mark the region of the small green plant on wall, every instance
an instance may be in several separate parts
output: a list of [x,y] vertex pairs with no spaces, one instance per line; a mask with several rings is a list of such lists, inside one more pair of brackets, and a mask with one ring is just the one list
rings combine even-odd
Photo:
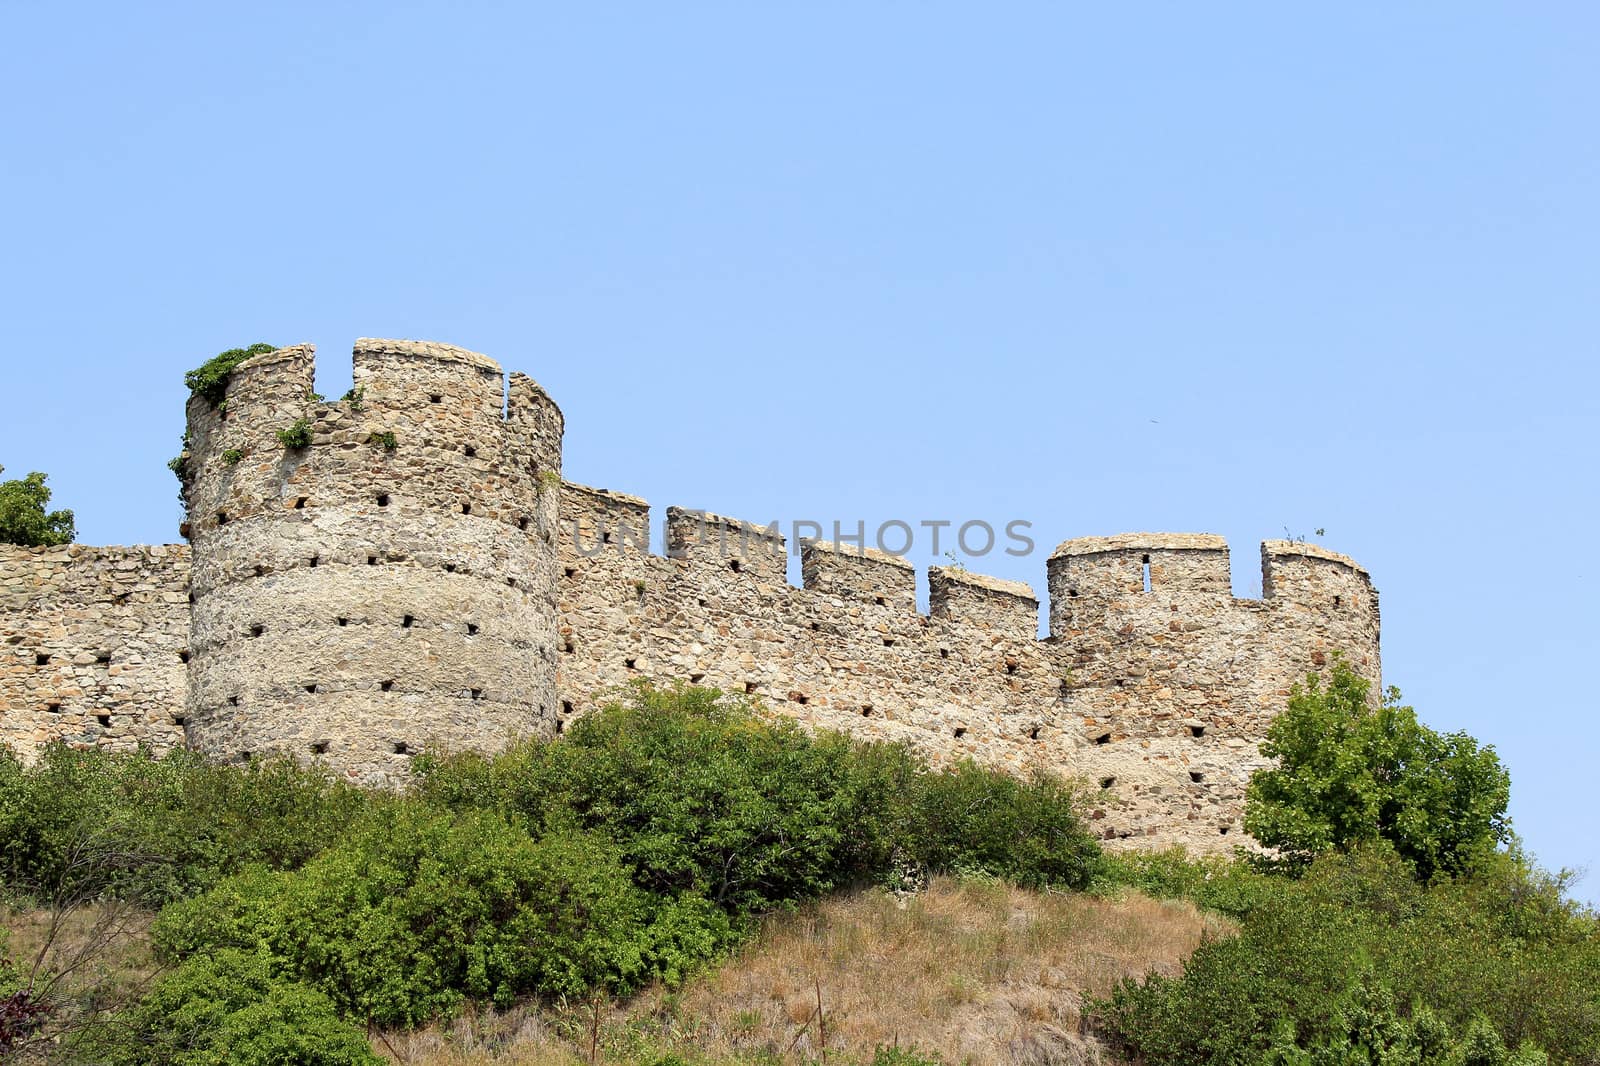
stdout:
[[187,465],[190,443],[190,433],[186,430],[183,434],[181,440],[182,451],[167,462],[167,467],[179,481],[180,486],[178,496],[179,501],[187,511],[188,470]]
[[368,443],[382,448],[391,453],[397,449],[397,440],[395,434],[391,431],[373,431],[367,439]]
[[222,454],[222,459],[225,464],[229,466],[235,465],[241,461],[244,455],[243,451],[237,448],[232,448],[225,450]]
[[312,442],[312,432],[309,420],[302,418],[297,420],[289,427],[277,432],[277,438],[286,449],[293,450],[299,450],[308,447]]

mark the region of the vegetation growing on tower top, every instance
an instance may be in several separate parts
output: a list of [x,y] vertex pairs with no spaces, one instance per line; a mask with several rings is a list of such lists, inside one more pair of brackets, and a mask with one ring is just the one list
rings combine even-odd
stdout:
[[276,350],[276,345],[259,342],[244,348],[236,348],[223,351],[199,367],[185,374],[185,383],[193,395],[203,398],[213,405],[223,401],[228,383],[234,370],[249,358]]

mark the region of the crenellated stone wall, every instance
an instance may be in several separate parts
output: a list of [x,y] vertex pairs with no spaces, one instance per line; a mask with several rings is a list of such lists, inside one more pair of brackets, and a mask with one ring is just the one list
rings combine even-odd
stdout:
[[[1294,683],[1341,651],[1370,680],[1380,681],[1378,597],[1365,570],[1348,558],[1307,543],[1268,541],[1261,546],[1262,598],[1234,598],[1226,542],[1205,534],[1131,534],[1064,541],[1047,562],[1049,636],[1037,637],[1041,603],[1029,586],[942,566],[928,570],[929,612],[918,610],[915,569],[894,555],[819,540],[789,546],[777,527],[673,507],[663,521],[664,556],[650,552],[651,509],[641,498],[561,481],[562,412],[534,382],[472,352],[420,341],[357,341],[352,394],[332,404],[314,394],[314,351],[305,345],[257,356],[235,369],[222,404],[191,399],[186,474],[190,547],[0,549],[0,739],[31,754],[46,742],[162,750],[182,741],[222,759],[283,750],[375,785],[405,780],[411,758],[426,747],[496,749],[518,735],[555,733],[630,680],[685,681],[758,697],[772,713],[867,738],[907,741],[938,763],[965,756],[1017,772],[1063,773],[1088,782],[1093,826],[1106,841],[1219,849],[1237,844],[1244,786],[1262,760],[1257,746]],[[789,551],[799,552],[802,588],[787,581]],[[303,419],[308,441],[280,440]]]
[[1106,840],[1224,850],[1237,842],[1244,786],[1262,760],[1256,746],[1295,682],[1342,650],[1361,673],[1379,679],[1377,597],[1365,572],[1351,560],[1315,546],[1277,541],[1263,545],[1264,598],[1234,599],[1226,544],[1218,537],[1189,534],[1142,534],[1068,541],[1050,559],[1051,635],[1037,639],[1039,604],[1028,586],[949,568],[930,569],[930,613],[916,610],[914,569],[900,558],[812,540],[801,545],[802,589],[786,582],[782,538],[759,524],[677,508],[667,511],[665,558],[647,551],[650,507],[638,497],[566,483],[561,503],[560,686],[562,725],[635,678],[685,681],[760,696],[775,713],[867,738],[908,741],[937,763],[962,756],[1023,772],[1041,770],[1084,778],[1091,787],[1093,827]]

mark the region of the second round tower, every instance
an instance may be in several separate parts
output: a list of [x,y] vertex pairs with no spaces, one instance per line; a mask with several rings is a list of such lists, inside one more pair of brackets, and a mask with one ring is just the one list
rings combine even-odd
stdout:
[[220,404],[197,395],[189,400],[186,492],[193,557],[187,740],[212,757],[240,759],[276,751],[323,760],[354,781],[386,785],[406,778],[412,756],[429,748],[496,750],[518,736],[547,732],[555,718],[556,534],[563,418],[555,403],[527,376],[512,374],[508,391],[499,365],[482,355],[438,343],[361,339],[354,346],[352,392],[330,404],[314,393],[314,349],[308,344],[255,356],[234,369]]

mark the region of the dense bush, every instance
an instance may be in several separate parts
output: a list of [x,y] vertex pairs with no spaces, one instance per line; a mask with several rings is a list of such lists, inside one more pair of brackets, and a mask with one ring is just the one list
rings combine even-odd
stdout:
[[[1050,779],[1023,781],[967,763],[936,772],[904,745],[860,745],[836,733],[811,734],[708,689],[639,687],[625,699],[584,718],[554,742],[526,742],[501,755],[418,760],[420,779],[409,796],[366,793],[285,761],[219,767],[182,751],[160,758],[49,748],[32,768],[0,751],[0,875],[9,889],[47,898],[114,895],[165,906],[154,927],[158,947],[190,975],[203,959],[226,956],[275,991],[265,1027],[287,1010],[308,1010],[312,991],[344,1018],[388,1024],[418,1024],[474,998],[504,1003],[531,993],[559,996],[624,992],[650,979],[677,980],[722,952],[763,912],[813,898],[847,883],[899,881],[908,871],[974,871],[1037,886],[1085,887],[1101,873],[1101,852],[1079,820],[1074,791]],[[227,1047],[238,1047],[248,1016],[221,996],[190,1006]],[[162,993],[187,1003],[199,984]]]
[[1244,918],[1271,895],[1285,889],[1283,879],[1264,872],[1246,857],[1191,856],[1179,846],[1163,851],[1124,851],[1105,857],[1103,880],[1097,887],[1114,891],[1132,888],[1159,899],[1188,899],[1205,908],[1233,918]]
[[849,863],[852,802],[849,785],[850,742],[836,735],[811,739],[791,724],[766,725],[709,689],[658,691],[640,687],[629,705],[615,705],[577,721],[557,744],[529,744],[482,764],[470,759],[426,768],[424,794],[458,801],[471,788],[471,803],[486,803],[520,815],[541,831],[571,823],[603,832],[615,841],[641,887],[658,894],[699,893],[733,912],[754,912],[785,901],[812,897],[833,887]]
[[75,1059],[113,1066],[210,1066],[217,1063],[245,1066],[380,1066],[386,1061],[373,1053],[362,1031],[339,1017],[330,999],[311,988],[276,977],[267,958],[246,952],[227,950],[194,959],[163,977],[135,1008],[105,1027],[90,1031],[73,1051]]
[[739,915],[814,896],[851,881],[888,878],[898,865],[975,870],[1037,886],[1085,887],[1098,871],[1100,851],[1080,819],[1074,791],[1048,778],[1025,782],[968,763],[936,773],[904,746],[858,744],[837,733],[808,734],[791,723],[762,720],[747,703],[688,685],[666,691],[638,685],[626,703],[612,704],[582,719],[554,744],[528,743],[494,759],[471,756],[421,763],[421,795],[449,806],[492,806],[524,818],[539,828],[575,823],[615,840],[641,887],[656,893],[694,892]]
[[0,746],[0,883],[15,892],[43,899],[109,894],[155,905],[196,892],[252,862],[279,868],[296,868],[333,842],[363,809],[385,800],[283,759],[242,766],[219,766],[183,750],[155,759],[141,753],[80,751],[56,745],[47,747],[36,764],[26,769],[12,751]]
[[1272,889],[1257,896],[1237,936],[1202,944],[1179,977],[1148,976],[1143,982],[1127,981],[1095,1009],[1105,1030],[1123,1049],[1154,1066],[1261,1062],[1418,1062],[1507,1061],[1506,1048],[1542,1049],[1555,1063],[1592,1063],[1600,1053],[1600,935],[1595,916],[1564,899],[1560,882],[1540,874],[1515,856],[1502,854],[1475,877],[1420,884],[1410,863],[1382,845],[1318,859],[1302,880],[1275,879]]
[[897,799],[903,811],[904,833],[917,861],[930,870],[976,871],[1035,888],[1057,886],[1085,889],[1100,873],[1102,858],[1099,848],[1082,823],[1076,789],[1056,778],[1042,774],[1026,781],[964,761],[941,772],[920,775]]
[[1412,708],[1400,705],[1395,688],[1376,706],[1369,701],[1369,684],[1340,659],[1335,659],[1326,685],[1314,673],[1295,689],[1284,712],[1274,719],[1260,750],[1278,765],[1255,774],[1248,787],[1244,826],[1252,836],[1290,861],[1302,863],[1321,852],[1374,840],[1387,840],[1427,878],[1436,872],[1463,873],[1493,854],[1495,847],[1508,839],[1509,776],[1493,750],[1464,733],[1441,734],[1421,724]]
[[398,805],[295,873],[252,869],[225,881],[203,896],[167,907],[154,930],[159,947],[179,959],[227,947],[262,953],[281,976],[301,980],[327,994],[345,1015],[387,1024],[415,1024],[456,1008],[464,997],[491,999],[502,1005],[527,992],[573,995],[598,987],[618,992],[711,954],[726,936],[727,922],[689,896],[679,901],[654,899],[635,886],[610,845],[590,835],[555,831],[536,840],[492,811],[447,813],[409,802]]

